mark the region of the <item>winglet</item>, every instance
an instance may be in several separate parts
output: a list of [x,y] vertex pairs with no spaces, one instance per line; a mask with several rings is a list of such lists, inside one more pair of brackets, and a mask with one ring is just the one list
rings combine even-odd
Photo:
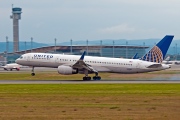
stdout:
[[84,57],[86,53],[86,52],[85,50],[80,58],[80,60],[84,60]]
[[140,59],[142,60],[151,62],[155,62],[160,63],[163,61],[166,54],[168,50],[174,36],[172,35],[167,35],[157,44],[146,54]]

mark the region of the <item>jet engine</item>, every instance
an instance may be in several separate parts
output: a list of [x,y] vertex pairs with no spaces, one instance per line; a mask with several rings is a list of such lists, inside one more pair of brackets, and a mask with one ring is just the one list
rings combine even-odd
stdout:
[[60,65],[62,66],[58,66],[58,73],[61,74],[67,75],[70,74],[77,74],[78,73],[78,69],[73,69],[72,67],[66,66]]

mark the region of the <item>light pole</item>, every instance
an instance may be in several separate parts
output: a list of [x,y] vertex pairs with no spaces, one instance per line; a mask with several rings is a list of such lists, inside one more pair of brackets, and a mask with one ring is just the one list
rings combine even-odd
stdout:
[[177,59],[177,43],[175,44],[176,46],[176,61]]
[[176,56],[177,54],[177,42],[176,44]]
[[33,44],[33,38],[31,36],[31,52],[32,54]]
[[71,46],[70,51],[72,55],[72,39],[69,41],[71,42]]
[[113,59],[114,57],[114,39],[113,41]]
[[143,42],[144,52],[145,54],[145,42]]
[[57,39],[55,37],[54,41],[55,39],[55,54],[56,52],[56,43]]
[[87,44],[86,43],[87,46],[87,56],[88,54],[88,38],[86,42]]
[[128,58],[128,48],[127,50],[128,41],[126,41],[126,58]]
[[101,51],[101,58],[102,56],[102,39],[100,42],[101,48],[100,53]]
[[25,42],[25,54],[26,52],[26,40]]

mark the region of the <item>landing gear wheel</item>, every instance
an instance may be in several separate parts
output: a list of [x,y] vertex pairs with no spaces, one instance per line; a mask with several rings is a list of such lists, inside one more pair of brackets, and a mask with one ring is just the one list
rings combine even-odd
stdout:
[[102,77],[98,76],[98,72],[96,72],[94,78],[93,76],[93,80],[101,80],[101,78]]
[[35,76],[35,73],[31,73],[32,76]]
[[101,80],[101,77],[99,76],[95,76],[94,75],[93,80]]
[[86,80],[91,80],[91,78],[92,77],[87,76],[83,77],[84,82]]

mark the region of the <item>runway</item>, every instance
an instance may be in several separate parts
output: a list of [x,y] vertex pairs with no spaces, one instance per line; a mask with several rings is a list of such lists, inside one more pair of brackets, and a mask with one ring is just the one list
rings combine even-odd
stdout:
[[106,80],[90,81],[74,80],[0,80],[0,84],[160,84],[165,83],[163,84],[170,83],[180,83],[180,80]]
[[[158,75],[160,74],[154,74],[158,76],[156,77],[152,77],[152,79],[147,80],[142,78],[138,78],[133,80],[112,80],[111,78],[104,80],[103,79],[99,81],[92,81],[74,80],[25,80],[27,79],[21,80],[14,80],[2,79],[0,80],[0,84],[141,84],[139,83],[146,84],[153,84],[160,83],[158,84],[167,83],[180,83],[180,76],[177,72],[177,74],[168,74],[171,76],[167,77],[163,77],[167,74]],[[25,73],[30,73],[31,69],[32,68],[24,68],[19,71],[13,70],[15,71],[5,71],[2,69],[0,69],[0,73],[20,73],[18,72]],[[35,70],[35,71],[40,72],[57,72],[57,69],[55,68],[45,68],[37,67]],[[168,71],[178,71],[180,70],[180,66],[173,65],[172,68],[168,69]]]

